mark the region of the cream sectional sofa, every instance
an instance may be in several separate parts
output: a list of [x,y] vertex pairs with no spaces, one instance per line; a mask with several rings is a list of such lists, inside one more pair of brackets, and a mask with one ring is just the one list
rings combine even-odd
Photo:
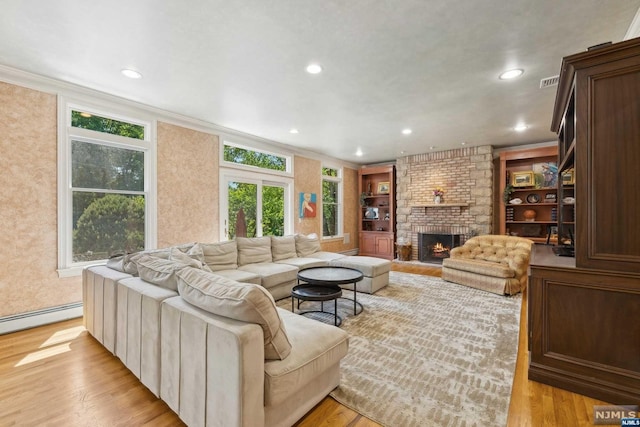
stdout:
[[[341,254],[320,251],[317,237],[297,235],[283,237],[239,238],[235,241],[208,244],[194,243],[132,254],[110,260],[106,265],[87,267],[83,272],[83,297],[85,326],[90,333],[129,368],[149,390],[162,399],[190,426],[290,426],[339,385],[339,365],[348,348],[348,335],[338,328],[277,308],[274,300],[290,295],[298,270],[351,258]],[[370,259],[371,265],[379,264],[377,259]]]

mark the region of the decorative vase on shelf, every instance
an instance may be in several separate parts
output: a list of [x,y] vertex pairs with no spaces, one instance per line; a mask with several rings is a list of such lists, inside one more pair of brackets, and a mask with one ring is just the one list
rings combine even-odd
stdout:
[[434,203],[437,204],[443,203],[442,202],[442,196],[437,195],[437,196],[434,197]]

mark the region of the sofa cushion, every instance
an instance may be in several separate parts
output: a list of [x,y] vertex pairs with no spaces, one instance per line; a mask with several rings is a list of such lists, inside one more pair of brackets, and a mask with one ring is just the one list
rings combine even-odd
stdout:
[[376,277],[389,272],[391,267],[391,261],[379,258],[366,256],[346,256],[348,257],[341,258],[331,261],[332,266],[352,268],[361,271],[365,277]]
[[478,259],[456,258],[445,258],[443,261],[443,267],[480,274],[481,275],[502,278],[511,278],[515,277],[515,271],[506,264],[498,262],[480,260]]
[[221,270],[215,271],[215,274],[222,276],[226,278],[240,282],[247,283],[252,283],[257,285],[261,285],[261,278],[258,274],[247,271],[236,269],[232,269],[230,270]]
[[295,238],[292,234],[291,236],[271,236],[271,245],[272,259],[274,262],[278,261],[297,257]]
[[189,265],[185,263],[177,261],[173,261],[145,254],[135,257],[135,261],[140,279],[167,289],[178,291],[176,272],[181,269],[188,267]]
[[213,243],[198,243],[196,246],[200,247],[203,253],[204,261],[212,271],[227,270],[238,269],[238,255],[237,244],[235,240],[230,241],[228,241]]
[[180,262],[187,265],[207,271],[211,272],[211,270],[202,260],[202,252],[198,253],[198,251],[193,252],[190,250],[187,254],[175,247],[171,249],[169,260],[171,261]]
[[277,261],[274,263],[280,264],[284,264],[294,266],[301,270],[314,267],[326,266],[329,265],[329,262],[322,259],[316,258],[310,258],[294,257]]
[[248,264],[265,263],[272,261],[271,244],[271,240],[269,236],[262,237],[253,237],[255,238],[237,237],[236,239],[238,250],[238,265],[243,266]]
[[297,277],[298,268],[292,265],[271,263],[259,263],[257,264],[252,264],[244,265],[239,267],[240,270],[257,274],[261,277],[261,285],[268,289],[284,283],[295,281]]
[[279,308],[278,311],[287,329],[289,339],[292,344],[292,349],[289,357],[281,361],[266,361],[264,366],[265,376],[265,391],[264,402],[265,406],[276,405],[291,396],[291,394],[306,387],[313,387],[313,380],[332,366],[338,363],[348,352],[348,334],[339,328],[301,316]]
[[138,275],[136,260],[139,257],[145,255],[151,255],[160,258],[169,259],[171,250],[172,248],[176,248],[185,253],[189,251],[194,245],[193,242],[164,248],[140,251],[124,255],[122,261],[123,271],[133,275]]
[[265,359],[285,359],[290,353],[292,348],[287,336],[284,324],[278,313],[275,303],[271,295],[263,288],[257,285],[237,282],[212,273],[190,267],[186,267],[177,272],[179,293],[187,302],[202,309],[218,315],[245,322],[258,324],[263,328],[264,340]]
[[308,257],[313,254],[317,252],[321,251],[320,241],[318,236],[314,233],[308,235],[296,234],[295,237],[296,248],[297,256],[302,257]]
[[338,253],[322,251],[320,251],[309,255],[310,258],[315,258],[326,261],[326,262],[330,262],[334,260],[341,259],[347,257],[347,255],[342,254]]

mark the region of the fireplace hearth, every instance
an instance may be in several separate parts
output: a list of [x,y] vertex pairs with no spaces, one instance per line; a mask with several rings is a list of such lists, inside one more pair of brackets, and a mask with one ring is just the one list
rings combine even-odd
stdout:
[[425,233],[424,233],[418,233],[418,259],[422,262],[442,263],[443,259],[450,257],[450,250],[460,245],[462,235],[458,234]]

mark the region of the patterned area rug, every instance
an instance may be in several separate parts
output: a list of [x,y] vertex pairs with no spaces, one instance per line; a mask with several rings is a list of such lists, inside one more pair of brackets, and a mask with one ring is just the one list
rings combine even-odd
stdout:
[[[447,282],[439,278],[396,272],[391,272],[390,285],[373,295],[357,293],[358,301],[364,305],[364,312],[353,317],[353,304],[341,299],[337,310],[343,318],[342,328],[351,334],[349,350],[341,365],[341,385],[330,394],[336,400],[384,426],[505,426],[506,422],[517,355],[521,296],[505,297]],[[279,302],[280,306],[291,310],[290,298]],[[304,302],[301,309],[311,309],[314,303]],[[333,311],[333,304],[325,304],[325,309]],[[345,291],[345,296],[350,297],[353,293]]]

